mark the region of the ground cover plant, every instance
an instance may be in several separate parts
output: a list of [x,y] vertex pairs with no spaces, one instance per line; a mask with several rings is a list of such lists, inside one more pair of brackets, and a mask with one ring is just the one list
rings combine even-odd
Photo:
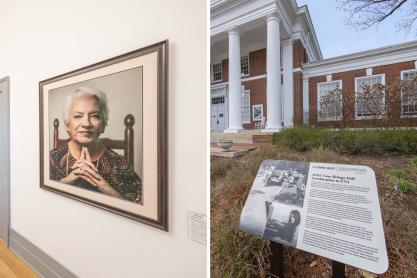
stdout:
[[[256,150],[240,158],[217,158],[211,160],[211,277],[227,277],[270,277],[269,270],[270,264],[269,260],[270,250],[268,241],[238,231],[239,216],[261,162],[266,159],[273,159],[366,165],[372,168],[376,174],[378,190],[389,261],[389,268],[387,272],[377,277],[417,277],[417,207],[417,194],[415,190],[417,178],[417,157],[408,153],[404,154],[381,153],[373,154],[361,150],[355,155],[337,152],[321,146],[314,146],[302,151],[295,151],[289,147],[273,145]],[[284,251],[285,265],[285,277],[330,277],[331,269],[331,264],[330,260],[293,248],[285,247]],[[346,272],[346,277],[374,277],[355,268],[347,267]],[[407,183],[411,186],[412,190],[408,190]]]

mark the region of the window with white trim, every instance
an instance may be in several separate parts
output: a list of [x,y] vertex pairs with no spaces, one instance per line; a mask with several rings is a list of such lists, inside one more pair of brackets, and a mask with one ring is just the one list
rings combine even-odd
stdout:
[[217,81],[221,81],[222,79],[222,63],[217,63],[219,64],[213,64],[212,68],[213,76],[213,82]]
[[251,122],[250,107],[250,93],[247,89],[246,91],[243,90],[241,94],[241,103],[242,121],[244,123],[249,123]]
[[249,57],[247,54],[246,56],[242,56],[240,60],[241,64],[241,75],[244,76],[249,75]]
[[385,77],[384,73],[379,75],[375,75],[355,78],[355,119],[380,119],[384,117],[385,111],[385,92],[384,87],[385,81]]
[[417,117],[417,70],[412,70],[408,71],[403,71],[401,74],[401,78],[403,81],[403,87],[401,91],[401,117]]
[[317,91],[318,109],[318,121],[338,121],[342,119],[342,93],[341,89],[342,87],[342,83],[341,79],[336,81],[332,81],[328,82],[318,83]]

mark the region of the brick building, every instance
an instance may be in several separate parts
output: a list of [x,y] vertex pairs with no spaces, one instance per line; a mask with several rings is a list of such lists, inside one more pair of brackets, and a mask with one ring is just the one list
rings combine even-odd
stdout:
[[[361,52],[323,60],[319,45],[307,7],[298,7],[295,0],[255,0],[249,1],[211,0],[211,132],[238,132],[244,129],[260,128],[266,131],[279,131],[281,128],[303,123],[315,126],[330,127],[399,126],[417,126],[417,93],[404,95],[399,89],[397,93],[380,92],[381,97],[369,106],[361,92],[367,85],[371,86],[375,84],[390,85],[402,80],[409,80],[417,76],[417,42],[413,42]],[[325,103],[322,99],[331,99],[332,103]],[[384,111],[384,115],[376,113],[374,105],[378,111]],[[335,98],[334,91],[339,93]]]

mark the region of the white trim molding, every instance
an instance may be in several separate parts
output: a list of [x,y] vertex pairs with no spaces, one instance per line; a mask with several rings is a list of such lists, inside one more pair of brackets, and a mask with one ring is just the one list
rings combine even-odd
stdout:
[[[267,75],[266,74],[262,74],[260,75],[254,76],[243,78],[241,80],[242,83],[250,81],[262,79],[266,79],[267,77]],[[216,83],[211,84],[211,89],[221,87],[227,86],[228,85],[228,81],[224,81],[226,82]]]
[[49,278],[75,278],[79,277],[53,258],[20,234],[11,228],[10,233],[10,249],[26,262],[36,272],[42,277]]
[[376,49],[340,56],[313,63],[303,64],[304,76],[309,77],[318,76],[349,71],[363,69],[409,61],[415,61],[417,56],[417,40],[410,42],[404,43]]

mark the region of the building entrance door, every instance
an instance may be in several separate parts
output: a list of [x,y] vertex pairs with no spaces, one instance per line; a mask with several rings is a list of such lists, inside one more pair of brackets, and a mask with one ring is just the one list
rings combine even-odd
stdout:
[[0,238],[6,243],[7,247],[9,242],[10,208],[10,127],[9,104],[9,78],[7,77],[0,80]]
[[211,129],[214,131],[218,132],[222,132],[225,128],[225,98],[226,97],[222,96],[211,97]]

